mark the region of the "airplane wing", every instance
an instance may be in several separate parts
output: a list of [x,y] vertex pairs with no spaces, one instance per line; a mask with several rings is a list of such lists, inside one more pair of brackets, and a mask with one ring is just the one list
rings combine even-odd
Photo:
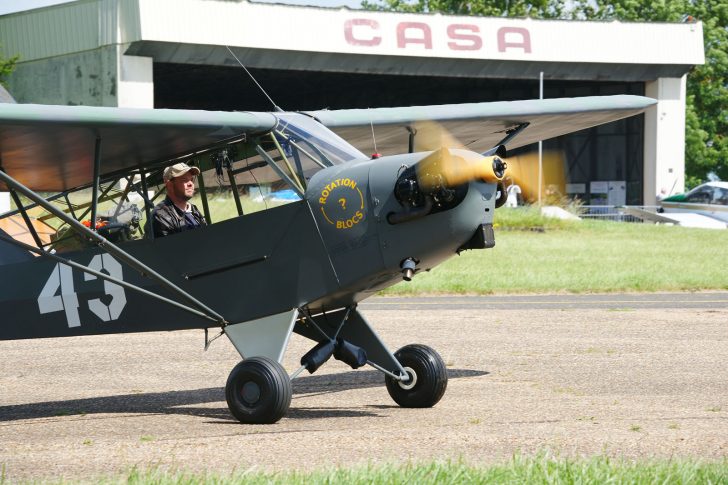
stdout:
[[724,222],[709,216],[696,213],[684,212],[685,213],[671,212],[665,216],[671,219],[681,226],[686,227],[713,229],[724,229],[728,228],[728,225]]
[[671,224],[679,225],[685,227],[715,229],[726,229],[728,226],[725,222],[719,220],[705,215],[687,212],[667,212],[657,213],[633,207],[625,207],[625,213],[649,222]]
[[[276,117],[269,113],[251,112],[226,112],[181,110],[114,108],[79,106],[60,106],[0,103],[0,165],[9,175],[35,191],[58,192],[87,185],[92,182],[96,138],[101,138],[102,175],[126,171],[148,164],[190,154],[201,148],[210,146],[245,133],[256,133],[270,131],[276,125]],[[0,183],[0,191],[5,190],[4,184]]]
[[483,152],[495,146],[507,135],[506,131],[528,122],[527,128],[506,145],[511,149],[641,113],[657,102],[650,98],[628,95],[517,101],[386,108],[339,110],[325,110],[308,112],[347,141],[366,153],[373,153],[372,131],[376,142],[377,151],[385,156],[407,150],[409,133],[407,127],[419,121],[435,121],[440,123],[468,148],[474,151]]

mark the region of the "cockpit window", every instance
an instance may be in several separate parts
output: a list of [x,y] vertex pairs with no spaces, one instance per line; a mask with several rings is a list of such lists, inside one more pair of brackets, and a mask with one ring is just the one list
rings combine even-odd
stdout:
[[325,166],[336,165],[358,159],[366,159],[366,156],[334,133],[310,117],[299,114],[288,113],[278,115],[279,122],[275,130],[286,150],[290,151],[291,155],[298,154],[319,162]]
[[699,187],[694,190],[686,195],[685,201],[691,203],[710,204],[713,198],[713,187],[706,186],[704,187]]
[[718,187],[711,185],[704,185],[696,188],[689,192],[685,197],[685,202],[691,203],[704,204],[728,205],[728,188]]
[[203,183],[214,191],[230,194],[231,202],[227,205],[232,208],[224,218],[250,213],[301,200],[311,177],[324,168],[358,159],[367,159],[364,155],[335,134],[310,117],[293,113],[276,114],[279,120],[272,132],[246,138],[240,142],[212,154],[207,165],[215,169],[205,170]]
[[728,205],[728,189],[724,188],[716,188],[714,194],[713,204],[724,205]]

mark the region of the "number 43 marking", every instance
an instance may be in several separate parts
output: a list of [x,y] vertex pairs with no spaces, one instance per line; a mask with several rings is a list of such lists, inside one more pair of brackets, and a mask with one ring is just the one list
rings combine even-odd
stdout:
[[[78,308],[79,304],[78,297],[74,287],[72,267],[61,263],[57,263],[44,286],[37,300],[40,313],[45,314],[61,311],[65,311],[69,329],[81,325]],[[111,301],[107,304],[96,298],[88,301],[89,310],[105,322],[117,320],[127,303],[124,289],[120,285],[104,280],[104,290],[107,296],[111,296]],[[105,270],[112,277],[123,281],[123,273],[121,264],[108,254],[94,256],[88,267],[99,272]],[[88,273],[84,273],[84,281],[90,281],[98,278]]]

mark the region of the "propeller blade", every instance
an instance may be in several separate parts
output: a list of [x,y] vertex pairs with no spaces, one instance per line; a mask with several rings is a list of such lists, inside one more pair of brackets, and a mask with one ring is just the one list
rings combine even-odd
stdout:
[[501,158],[497,156],[483,156],[468,150],[451,134],[441,125],[431,121],[417,123],[412,127],[415,131],[415,151],[430,151],[434,152],[418,164],[418,177],[424,189],[431,189],[441,185],[452,186],[459,185],[472,180],[480,179],[495,184],[503,178],[505,165]]
[[[418,176],[424,188],[433,188],[444,183],[449,186],[465,183],[471,180],[480,179],[490,183],[502,182],[505,188],[515,183],[520,186],[524,200],[537,201],[539,192],[538,169],[538,154],[533,152],[522,155],[504,157],[479,155],[468,150],[441,124],[431,121],[414,123],[415,138],[414,151],[430,151],[434,152],[418,164]],[[565,178],[563,153],[555,151],[545,151],[542,158],[542,175],[541,188],[542,200],[562,198],[565,193]],[[505,175],[498,169],[501,162],[508,166]]]
[[440,124],[432,121],[416,122],[413,126],[415,134],[414,152],[432,151],[436,151],[442,148],[464,148],[463,144],[458,141],[451,133]]
[[502,159],[497,156],[483,156],[471,151],[455,149],[450,149],[443,147],[429,155],[418,164],[418,177],[423,188],[428,189],[436,187],[443,184],[447,186],[454,186],[478,179],[491,183],[496,183],[503,179],[506,166]]
[[[516,183],[521,189],[523,199],[533,202],[538,200],[539,185],[538,180],[538,153],[532,152],[522,155],[508,156],[508,168],[504,181],[506,187]],[[565,176],[563,156],[561,152],[555,151],[545,151],[542,157],[542,177],[541,188],[542,200],[551,198],[561,199],[565,194]]]

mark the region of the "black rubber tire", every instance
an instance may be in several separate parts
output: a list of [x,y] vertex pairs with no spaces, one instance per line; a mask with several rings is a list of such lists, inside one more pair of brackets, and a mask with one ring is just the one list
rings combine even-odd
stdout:
[[249,424],[272,424],[281,419],[288,411],[292,396],[292,388],[290,379],[284,368],[277,362],[265,357],[252,357],[241,362],[232,369],[226,384],[225,393],[228,406],[232,415],[242,423]]
[[436,351],[426,345],[413,344],[401,348],[394,355],[403,367],[411,369],[414,373],[416,381],[411,389],[407,389],[408,383],[402,383],[389,376],[385,378],[387,390],[394,401],[402,407],[411,408],[419,408],[432,407],[441,399],[445,392],[448,380],[447,370],[444,362]]

